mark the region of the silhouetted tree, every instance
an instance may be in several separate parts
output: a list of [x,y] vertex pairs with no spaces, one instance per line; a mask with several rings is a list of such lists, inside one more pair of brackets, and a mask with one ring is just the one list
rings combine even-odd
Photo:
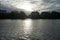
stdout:
[[18,12],[16,11],[12,11],[10,15],[12,16],[9,16],[13,19],[17,19],[18,17]]
[[[45,12],[47,11],[41,13],[40,15],[38,11],[34,11],[32,12],[31,13],[28,17],[28,18],[35,19],[40,19],[38,18],[43,19],[60,19],[60,12],[53,11],[49,12]],[[11,13],[7,13],[7,11],[5,10],[0,10],[0,19],[23,19],[27,18],[26,14],[22,11],[21,12],[13,11]]]
[[41,18],[45,19],[48,18],[46,19],[50,18],[51,14],[50,12],[42,12],[41,14]]
[[41,18],[48,19],[60,19],[60,13],[55,11],[51,11],[53,12],[42,12],[41,14]]
[[21,19],[25,19],[26,18],[26,14],[22,11],[20,13],[20,17]]
[[55,11],[52,11],[51,14],[51,18],[56,19],[60,18],[60,13]]
[[0,18],[3,19],[25,19],[26,17],[25,13],[22,11],[19,13],[17,11],[13,11],[10,13],[5,12],[7,11],[1,10],[0,11]]
[[34,10],[31,14],[30,16],[29,14],[29,18],[35,19],[39,19],[40,17],[39,12],[35,11]]
[[6,12],[7,14],[6,10],[0,10],[0,17],[1,19],[6,18]]

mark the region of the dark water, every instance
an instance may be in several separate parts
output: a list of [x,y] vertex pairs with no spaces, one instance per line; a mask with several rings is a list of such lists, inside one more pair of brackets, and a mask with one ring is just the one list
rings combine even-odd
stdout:
[[47,19],[43,20],[45,19],[41,20],[43,19],[37,20],[28,19],[24,20],[0,20],[0,40],[60,40],[60,20],[48,20]]

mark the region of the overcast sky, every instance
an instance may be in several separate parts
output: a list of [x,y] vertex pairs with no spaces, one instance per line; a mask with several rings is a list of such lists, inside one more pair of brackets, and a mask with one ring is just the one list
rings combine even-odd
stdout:
[[[0,0],[0,6],[3,5],[8,7],[14,6],[15,7],[18,4],[22,2],[26,2],[26,1],[36,5],[38,6],[37,8],[38,8],[38,10],[40,10],[40,11],[45,11],[48,10],[48,11],[56,10],[56,11],[59,11],[60,10],[60,0]],[[0,8],[1,8],[1,7]]]

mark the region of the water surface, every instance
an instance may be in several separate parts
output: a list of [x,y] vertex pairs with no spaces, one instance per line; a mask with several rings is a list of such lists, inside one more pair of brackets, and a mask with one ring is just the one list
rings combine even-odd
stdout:
[[60,40],[60,20],[51,20],[43,19],[37,20],[28,19],[24,20],[0,20],[0,40]]

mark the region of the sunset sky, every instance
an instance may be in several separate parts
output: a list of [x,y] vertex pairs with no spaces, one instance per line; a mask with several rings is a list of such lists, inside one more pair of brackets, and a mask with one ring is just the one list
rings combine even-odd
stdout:
[[[4,9],[1,5],[4,5],[6,7],[15,9],[16,8],[25,10],[26,11],[33,11],[37,10],[40,11],[38,10],[43,11],[50,11],[54,10],[59,11],[60,9],[60,0],[0,0],[0,9],[3,8]],[[12,7],[16,7],[14,8]]]

